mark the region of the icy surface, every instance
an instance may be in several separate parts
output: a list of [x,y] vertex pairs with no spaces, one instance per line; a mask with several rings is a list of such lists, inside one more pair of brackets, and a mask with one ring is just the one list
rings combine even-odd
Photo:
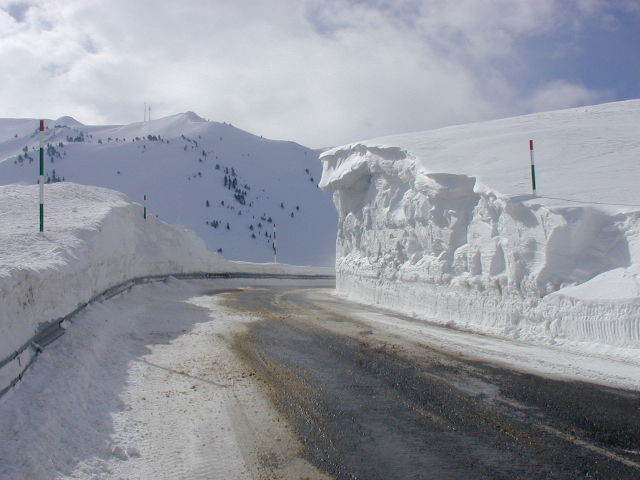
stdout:
[[[317,187],[321,168],[317,160],[318,152],[292,142],[271,140],[251,134],[226,123],[207,121],[191,111],[154,120],[123,125],[85,125],[69,116],[45,121],[45,176],[52,181],[61,180],[116,189],[140,203],[147,194],[149,210],[169,223],[180,224],[194,231],[212,251],[220,248],[224,257],[236,260],[264,262],[273,260],[273,223],[277,224],[278,260],[285,263],[304,265],[333,265],[337,218],[329,196]],[[38,177],[38,119],[0,119],[0,184],[34,184]]]
[[[636,100],[538,114],[370,140],[339,147],[324,153],[321,187],[332,191],[339,216],[336,269],[338,291],[355,299],[378,304],[438,322],[506,336],[550,343],[587,342],[640,348],[640,205],[638,161],[640,157],[640,101]],[[530,195],[528,139],[535,140],[538,189],[538,197]]]

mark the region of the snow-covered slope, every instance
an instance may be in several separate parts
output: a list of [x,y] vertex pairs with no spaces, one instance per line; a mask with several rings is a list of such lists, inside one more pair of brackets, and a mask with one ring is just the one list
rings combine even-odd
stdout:
[[[195,231],[212,250],[222,249],[221,254],[230,259],[252,261],[273,261],[273,223],[277,224],[278,261],[303,265],[333,265],[336,226],[337,220],[329,197],[316,186],[321,175],[316,152],[292,142],[270,140],[247,133],[228,124],[206,121],[191,111],[151,121],[111,126],[87,126],[70,117],[46,121],[46,174],[49,181],[63,180],[117,189],[140,203],[147,194],[150,211],[169,222],[183,225]],[[35,183],[38,175],[38,121],[34,119],[0,119],[0,184]]]
[[[320,156],[324,167],[321,187],[333,191],[339,218],[336,271],[338,290],[350,296],[428,318],[491,333],[548,342],[579,341],[640,347],[640,100],[634,100],[531,115],[370,140],[332,149]],[[530,195],[528,139],[535,140],[538,188],[538,197]]]

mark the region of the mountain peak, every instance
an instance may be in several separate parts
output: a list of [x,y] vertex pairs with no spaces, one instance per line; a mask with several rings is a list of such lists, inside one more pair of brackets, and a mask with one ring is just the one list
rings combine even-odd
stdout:
[[191,121],[198,122],[205,122],[208,120],[206,120],[195,113],[195,112],[192,111],[188,111],[183,114],[187,119]]
[[60,125],[69,127],[73,127],[84,126],[83,124],[72,117],[70,116],[62,116],[57,119],[54,122],[55,125]]

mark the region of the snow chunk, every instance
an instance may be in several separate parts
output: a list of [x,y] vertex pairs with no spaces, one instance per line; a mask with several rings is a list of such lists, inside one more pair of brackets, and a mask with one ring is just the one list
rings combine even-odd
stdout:
[[128,460],[128,458],[127,451],[122,447],[118,445],[115,445],[111,447],[110,451],[111,455],[121,460]]

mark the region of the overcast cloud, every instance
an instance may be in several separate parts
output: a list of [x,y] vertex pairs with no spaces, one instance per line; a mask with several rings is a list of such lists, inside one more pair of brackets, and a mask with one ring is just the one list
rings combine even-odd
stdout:
[[[143,101],[151,102],[153,117],[191,110],[211,120],[228,121],[241,128],[270,138],[291,139],[313,147],[333,145],[370,137],[529,112],[640,96],[635,65],[640,65],[633,31],[640,31],[638,1],[575,0],[416,1],[312,0],[213,1],[195,0],[34,0],[26,2],[0,0],[0,117],[30,117],[71,115],[84,123],[126,123],[142,120]],[[621,79],[613,57],[609,81],[601,57],[611,56],[606,47],[609,40],[631,73]],[[589,46],[588,39],[601,34],[603,45]]]

